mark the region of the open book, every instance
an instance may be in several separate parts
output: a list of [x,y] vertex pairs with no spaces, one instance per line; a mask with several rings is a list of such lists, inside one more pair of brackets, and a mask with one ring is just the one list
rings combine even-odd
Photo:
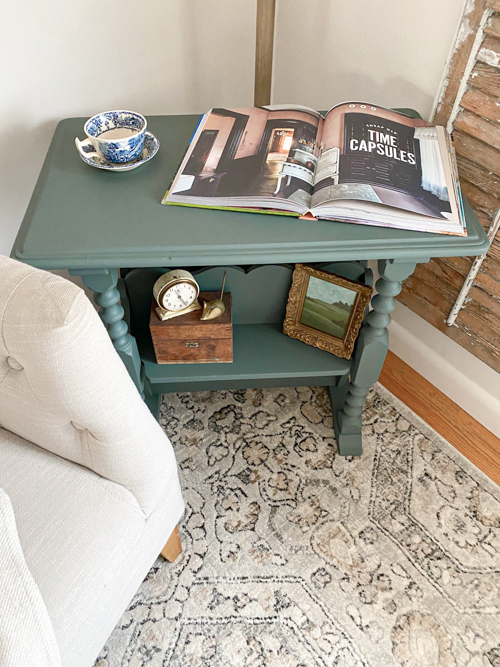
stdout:
[[460,192],[451,142],[445,128],[384,108],[358,102],[336,105],[323,117],[313,109],[288,105],[257,108],[226,109],[215,108],[203,116],[173,182],[161,203],[302,216],[428,232],[466,235]]

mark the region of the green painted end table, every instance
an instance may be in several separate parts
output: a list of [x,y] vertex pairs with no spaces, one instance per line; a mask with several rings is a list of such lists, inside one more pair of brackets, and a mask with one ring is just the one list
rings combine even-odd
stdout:
[[[68,269],[94,291],[100,314],[117,349],[138,389],[155,412],[162,392],[276,386],[327,385],[334,413],[334,427],[340,454],[361,454],[361,415],[369,387],[377,381],[388,349],[388,326],[402,280],[413,272],[416,263],[428,261],[431,257],[480,255],[488,250],[488,239],[472,210],[465,201],[468,237],[462,238],[323,221],[304,221],[283,217],[161,206],[161,199],[181,161],[199,116],[149,116],[147,125],[161,141],[159,155],[139,169],[121,174],[94,169],[83,163],[74,147],[74,138],[81,135],[85,118],[72,118],[59,122],[12,252],[12,257],[44,269]],[[224,267],[229,267],[227,288],[233,292],[235,357],[233,364],[156,365],[145,320],[151,304],[151,287],[156,276],[168,268],[194,269],[202,289],[218,289]],[[380,277],[351,360],[340,359],[280,334],[294,262],[312,264],[355,278],[369,280],[368,260],[378,259]]]

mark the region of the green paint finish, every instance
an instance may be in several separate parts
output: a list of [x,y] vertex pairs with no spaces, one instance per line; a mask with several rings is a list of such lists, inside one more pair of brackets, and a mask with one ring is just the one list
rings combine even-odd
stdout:
[[334,427],[338,451],[339,455],[344,456],[360,456],[363,452],[361,438],[359,434],[349,434],[342,430],[338,420],[338,416],[337,413],[334,417]]
[[[232,293],[234,332],[234,362],[230,364],[156,364],[149,331],[152,285],[166,269],[135,269],[127,274],[125,282],[130,303],[132,331],[137,337],[144,364],[144,373],[151,391],[156,392],[261,387],[317,385],[329,386],[337,384],[338,377],[346,380],[352,364],[349,360],[341,359],[285,336],[281,331],[294,267],[288,265],[262,265],[253,267],[226,267],[206,268],[193,271],[203,291],[220,288],[224,271],[227,271],[226,289]],[[322,269],[332,271],[344,276],[363,280],[372,273],[362,263],[349,262],[321,265]]]
[[284,378],[257,378],[247,377],[238,379],[212,380],[204,380],[194,385],[188,381],[170,382],[158,386],[161,393],[201,391],[233,390],[253,388],[267,388],[286,387],[309,386],[324,386],[334,389],[337,378],[333,377],[329,379],[318,380],[317,376],[311,376],[298,379],[294,377]]
[[114,173],[89,167],[80,158],[74,144],[74,136],[80,136],[85,118],[64,119],[58,125],[12,252],[12,256],[42,268],[81,268],[209,265],[340,261],[372,259],[479,255],[489,248],[487,237],[472,210],[465,204],[469,235],[465,238],[322,221],[307,221],[294,218],[161,205],[161,200],[183,157],[199,116],[149,116],[148,128],[159,137],[162,146],[154,159],[134,171]]
[[[155,158],[135,171],[115,173],[94,169],[84,164],[74,146],[74,136],[80,136],[85,118],[66,119],[58,125],[12,252],[13,257],[44,269],[70,268],[93,290],[116,349],[152,412],[157,415],[161,392],[250,387],[321,385],[328,386],[334,415],[334,428],[341,455],[361,454],[361,414],[368,389],[378,378],[388,346],[387,328],[401,282],[413,269],[416,263],[431,257],[480,255],[489,249],[487,237],[469,205],[464,201],[469,236],[464,238],[323,221],[306,221],[289,217],[161,205],[161,198],[177,171],[198,120],[198,116],[148,116],[148,127],[160,139],[161,149]],[[189,268],[195,272],[203,289],[219,289],[225,267],[229,267],[227,288],[233,293],[234,315],[234,363],[228,364],[156,365],[148,327],[152,285],[165,268]],[[372,301],[372,310],[366,317],[351,360],[340,359],[283,335],[281,329],[294,262],[307,263],[371,284],[371,272],[365,267],[368,259],[377,259],[382,277],[377,284],[378,294]],[[145,271],[132,270],[125,278],[126,296],[118,279],[118,268],[145,267]],[[411,116],[419,117],[413,110],[401,110]],[[269,265],[251,271],[252,265]]]
[[159,416],[161,400],[162,394],[146,394],[144,399],[149,409],[155,418],[155,419],[159,420]]
[[388,327],[391,321],[390,314],[396,306],[395,298],[401,290],[401,281],[414,271],[416,263],[390,260],[380,260],[378,265],[380,276],[376,284],[376,292],[371,301],[371,310],[366,316],[357,340],[352,362],[349,385],[342,408],[334,416],[334,426],[339,452],[344,455],[357,455],[362,453],[362,414],[366,398],[371,385],[378,380],[389,346]]
[[[249,323],[264,323],[268,322],[283,323],[285,315],[285,310],[292,279],[293,265],[263,265],[244,268],[232,266],[211,267],[198,269],[191,269],[202,291],[213,291],[220,290],[224,273],[227,270],[225,290],[232,293],[232,315],[234,324]],[[131,324],[134,335],[148,330],[153,286],[156,280],[171,267],[161,268],[141,268],[132,270],[126,275],[125,282],[131,306],[132,320]],[[360,262],[313,264],[317,268],[336,273],[345,277],[367,283],[371,282],[371,271]]]
[[[351,365],[348,360],[339,358],[284,335],[281,324],[242,324],[233,326],[234,363],[192,364],[169,364],[159,365],[154,362],[154,355],[149,337],[138,340],[144,363],[145,374],[150,382],[153,391],[166,391],[169,384],[179,385],[188,383],[193,391],[203,382],[211,382],[219,388],[228,388],[228,383],[232,381],[242,383],[246,380],[261,382],[272,380],[273,384],[241,384],[237,386],[290,386],[288,380],[293,380],[292,386],[301,386],[310,384],[327,385],[337,376],[348,374]],[[156,385],[161,386],[161,390],[157,390]]]

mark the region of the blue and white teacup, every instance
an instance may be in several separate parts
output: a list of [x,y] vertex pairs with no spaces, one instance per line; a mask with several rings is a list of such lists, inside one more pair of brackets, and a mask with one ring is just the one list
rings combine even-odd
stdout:
[[84,155],[88,157],[94,156],[99,157],[110,163],[125,163],[136,159],[143,151],[147,122],[144,116],[136,112],[121,110],[100,113],[87,120],[84,126],[84,130],[88,138],[82,141],[75,137],[76,148]]

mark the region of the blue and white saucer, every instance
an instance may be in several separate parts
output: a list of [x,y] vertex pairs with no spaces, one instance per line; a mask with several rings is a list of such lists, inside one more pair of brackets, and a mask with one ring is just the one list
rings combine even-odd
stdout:
[[[143,152],[137,158],[129,162],[123,163],[112,163],[107,161],[100,157],[95,155],[95,150],[89,139],[81,144],[81,150],[78,150],[81,159],[87,164],[93,167],[118,172],[125,172],[137,168],[155,156],[159,149],[160,143],[156,136],[147,130],[145,135]],[[93,153],[91,156],[84,153]]]

